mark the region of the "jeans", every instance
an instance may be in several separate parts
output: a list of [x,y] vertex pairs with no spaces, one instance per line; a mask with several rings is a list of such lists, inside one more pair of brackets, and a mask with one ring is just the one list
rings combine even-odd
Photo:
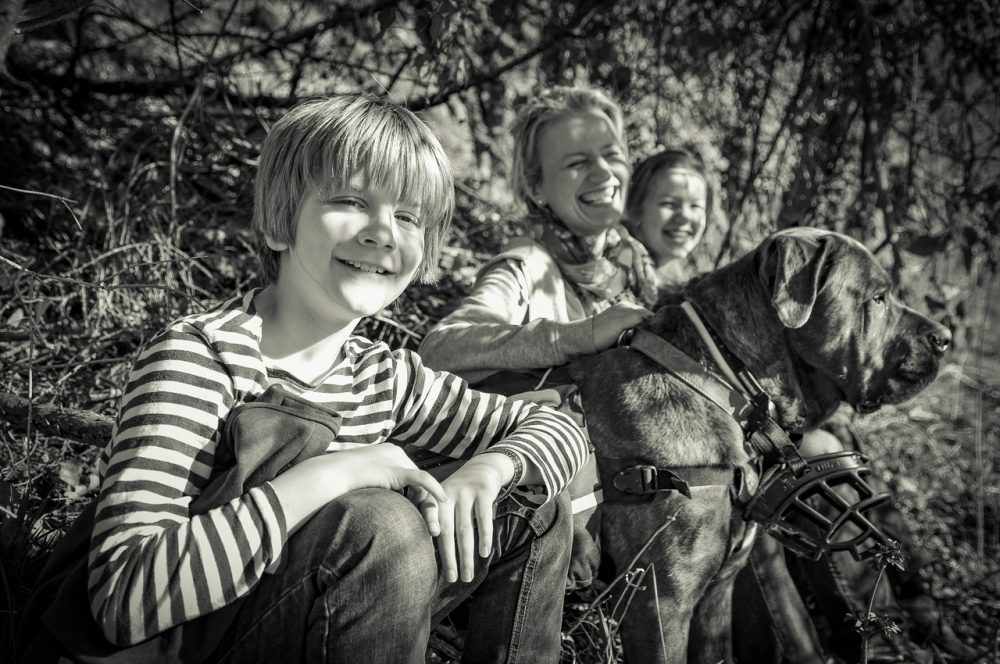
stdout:
[[323,508],[289,539],[280,571],[265,576],[251,592],[211,660],[223,662],[310,662],[423,663],[431,626],[468,598],[469,620],[462,662],[557,662],[559,658],[561,618],[571,539],[571,516],[564,495],[538,507],[529,497],[514,493],[496,507],[492,555],[477,559],[473,581],[446,583],[439,573],[434,545],[419,511],[401,494],[381,489],[367,489],[346,493]]

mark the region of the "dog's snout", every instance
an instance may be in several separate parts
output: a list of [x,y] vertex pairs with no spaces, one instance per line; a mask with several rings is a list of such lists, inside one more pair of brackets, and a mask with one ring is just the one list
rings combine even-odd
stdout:
[[936,323],[932,323],[926,334],[932,348],[937,353],[942,354],[947,351],[950,346],[952,338],[952,334],[950,330],[943,325]]

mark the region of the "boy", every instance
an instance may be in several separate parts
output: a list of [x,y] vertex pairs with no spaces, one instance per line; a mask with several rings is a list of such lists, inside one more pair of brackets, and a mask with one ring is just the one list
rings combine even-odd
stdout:
[[[349,94],[299,105],[277,122],[261,148],[253,222],[266,287],[232,300],[213,311],[181,319],[149,342],[133,368],[112,440],[100,459],[102,484],[90,549],[88,586],[92,611],[106,638],[120,645],[134,644],[193,620],[211,621],[220,608],[240,602],[234,616],[205,631],[223,635],[208,657],[213,661],[309,661],[422,662],[431,624],[474,591],[464,661],[557,661],[570,517],[555,498],[584,461],[588,449],[572,421],[542,407],[475,392],[455,376],[425,369],[416,355],[351,335],[360,317],[379,312],[398,297],[413,278],[431,273],[453,209],[453,184],[447,159],[432,132],[411,112],[382,98]],[[323,453],[303,460],[224,504],[199,514],[192,507],[212,478],[217,448],[230,412],[275,386],[339,416],[339,431]],[[417,468],[389,438],[468,461],[442,483]],[[540,485],[544,494],[536,503],[518,494],[493,504],[512,485]],[[396,491],[406,488],[416,495],[419,509]],[[431,535],[436,536],[440,577]]]

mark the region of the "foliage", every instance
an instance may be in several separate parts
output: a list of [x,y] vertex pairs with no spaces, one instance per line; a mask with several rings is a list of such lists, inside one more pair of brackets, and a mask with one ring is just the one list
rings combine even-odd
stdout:
[[[112,414],[130,362],[145,339],[174,317],[212,304],[254,284],[255,269],[247,227],[257,147],[273,121],[299,98],[360,89],[390,96],[425,114],[455,162],[460,207],[438,285],[415,286],[394,309],[364,323],[366,333],[408,347],[471,285],[476,269],[511,235],[505,174],[512,109],[542,84],[581,83],[603,86],[623,101],[634,158],[665,145],[687,145],[701,152],[719,176],[713,227],[694,261],[701,269],[727,262],[774,228],[808,224],[849,232],[877,250],[903,287],[913,289],[958,325],[974,323],[967,301],[1000,260],[995,238],[1000,224],[1000,10],[995,3],[958,0],[520,0],[360,0],[333,5],[315,0],[169,0],[165,2],[0,0],[0,45],[11,44],[0,72],[0,389],[40,404],[63,404]],[[88,496],[94,451],[84,445],[31,432],[0,429],[0,503],[7,608],[16,607],[31,573],[29,562]],[[20,8],[20,35],[9,31],[11,8]],[[60,467],[70,480],[68,493],[55,489]],[[959,338],[969,349],[975,330]]]

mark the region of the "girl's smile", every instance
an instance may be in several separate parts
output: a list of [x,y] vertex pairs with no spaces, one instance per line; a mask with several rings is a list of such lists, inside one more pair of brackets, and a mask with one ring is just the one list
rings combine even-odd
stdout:
[[656,174],[641,208],[639,218],[635,220],[638,237],[646,246],[657,263],[661,265],[672,260],[687,256],[701,240],[707,223],[707,186],[705,180],[695,172],[684,168],[674,168]]

